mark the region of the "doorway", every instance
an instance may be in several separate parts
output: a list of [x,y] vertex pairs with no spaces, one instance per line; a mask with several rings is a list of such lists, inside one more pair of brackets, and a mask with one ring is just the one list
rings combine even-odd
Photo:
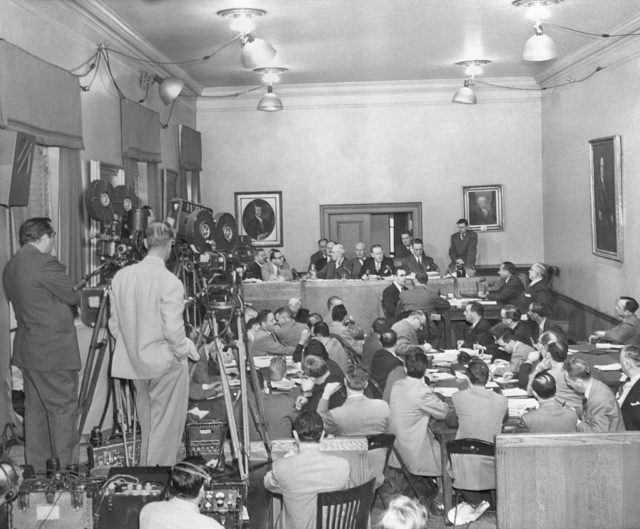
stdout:
[[347,258],[355,257],[354,250],[356,242],[364,242],[368,250],[374,244],[381,244],[386,254],[393,257],[396,249],[400,244],[400,234],[404,231],[409,231],[413,237],[422,237],[422,204],[418,202],[405,203],[344,204],[332,205],[320,205],[321,229],[322,237],[338,242],[345,247]]

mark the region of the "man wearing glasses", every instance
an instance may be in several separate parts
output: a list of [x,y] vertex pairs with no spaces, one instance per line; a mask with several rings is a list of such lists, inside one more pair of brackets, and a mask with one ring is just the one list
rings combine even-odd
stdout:
[[271,250],[269,261],[262,269],[262,277],[264,281],[289,281],[293,279],[293,275],[291,269],[286,261],[283,253],[278,250]]
[[14,308],[17,326],[14,342],[12,363],[22,370],[24,377],[26,462],[34,467],[36,472],[44,470],[48,459],[58,457],[62,469],[72,464],[78,464],[78,437],[76,421],[78,374],[81,364],[72,308],[79,300],[73,289],[74,283],[66,273],[66,268],[51,254],[54,244],[55,234],[49,218],[30,218],[19,228],[20,249],[4,268],[3,281],[5,291]]

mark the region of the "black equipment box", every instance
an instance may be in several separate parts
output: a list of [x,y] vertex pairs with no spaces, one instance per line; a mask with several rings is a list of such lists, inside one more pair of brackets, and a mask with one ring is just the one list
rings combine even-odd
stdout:
[[200,510],[201,513],[213,518],[227,529],[241,529],[243,522],[243,508],[246,502],[247,492],[247,485],[241,481],[235,480],[226,481],[222,480],[217,480],[214,476],[214,481],[205,486],[205,496],[202,502]]
[[[97,447],[87,446],[88,458],[88,466],[90,470],[96,467],[124,467],[126,464],[124,442],[123,439],[108,441],[101,446]],[[126,444],[129,461],[134,461],[133,440],[128,440]],[[140,461],[141,441],[140,436],[136,437],[135,452],[135,461]]]
[[221,421],[203,421],[187,423],[185,427],[185,447],[187,456],[202,456],[208,464],[214,459],[222,465],[224,464],[223,451],[224,453],[224,443],[228,428],[228,424]]

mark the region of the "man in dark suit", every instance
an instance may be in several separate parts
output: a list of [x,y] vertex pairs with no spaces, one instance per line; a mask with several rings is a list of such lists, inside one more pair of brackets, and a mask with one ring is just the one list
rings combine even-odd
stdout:
[[244,224],[246,233],[254,239],[260,240],[264,239],[270,235],[274,227],[273,219],[268,219],[263,216],[263,206],[256,201],[254,201],[254,216],[249,218]]
[[380,337],[382,348],[374,353],[371,366],[371,377],[377,384],[380,390],[384,391],[389,373],[399,366],[403,366],[403,362],[398,356],[396,352],[397,346],[397,335],[395,331],[391,329],[382,333]]
[[464,266],[468,277],[475,276],[475,269],[477,250],[477,243],[478,239],[476,233],[468,230],[468,221],[463,218],[457,221],[457,233],[452,234],[450,239],[449,256],[451,260],[450,264],[448,268],[450,273],[454,275],[457,266]]
[[401,259],[402,266],[404,266],[410,274],[415,274],[419,272],[437,272],[440,270],[432,257],[425,255],[424,251],[423,240],[416,238],[412,240],[411,246],[412,254]]
[[288,301],[288,306],[292,313],[295,321],[299,323],[308,324],[308,320],[310,313],[308,309],[302,307],[302,301],[298,298],[290,298]]
[[25,419],[26,463],[32,465],[36,471],[44,470],[48,459],[58,457],[62,469],[71,464],[78,464],[78,435],[76,422],[78,375],[81,365],[73,314],[71,307],[78,304],[78,297],[73,291],[73,281],[66,275],[64,266],[50,253],[54,245],[55,232],[49,218],[31,218],[20,227],[19,235],[21,248],[6,266],[3,276],[4,289],[14,308],[17,323],[12,363],[23,371],[26,402]]
[[625,427],[620,408],[611,390],[602,382],[592,377],[589,365],[582,359],[575,357],[570,357],[565,362],[563,368],[567,384],[578,393],[583,394],[586,401],[583,412],[582,419],[578,423],[577,428],[579,432],[608,433],[625,432]]
[[521,318],[522,315],[518,308],[514,305],[504,305],[501,309],[500,313],[501,319],[501,323],[505,325],[511,329],[517,339],[522,342],[527,344],[531,344],[535,343],[538,337],[538,329],[536,323],[528,319],[524,322]]
[[366,259],[366,245],[362,242],[358,242],[355,246],[355,257],[352,261],[353,266],[352,269],[352,274],[351,278],[356,279],[360,278],[360,272],[363,266]]
[[384,289],[382,295],[382,307],[386,320],[393,323],[396,321],[396,311],[401,292],[407,291],[407,287],[405,285],[407,272],[403,267],[396,269],[396,274],[394,278],[393,283]]
[[536,375],[531,384],[531,391],[539,403],[538,409],[529,412],[521,417],[518,427],[518,431],[532,433],[573,433],[577,431],[578,416],[575,410],[564,405],[556,396],[556,385],[554,377],[549,372],[543,372]]
[[317,273],[317,279],[350,279],[352,272],[352,262],[344,257],[345,251],[342,244],[336,244],[332,247],[330,255],[331,259],[328,264]]
[[311,255],[308,270],[310,271],[314,266],[316,271],[321,271],[327,263],[327,248],[328,240],[325,238],[321,238],[318,242],[318,251],[317,251]]
[[484,317],[484,307],[477,301],[468,302],[465,308],[464,314],[466,321],[471,325],[464,330],[464,340],[458,340],[457,344],[457,348],[472,348],[476,344],[486,347],[493,344],[494,340],[491,331],[491,325]]
[[385,256],[382,246],[378,244],[374,244],[371,249],[371,257],[366,259],[359,274],[359,278],[364,278],[364,276],[383,277],[391,277],[395,272],[395,268],[391,259]]
[[620,355],[620,363],[622,367],[622,371],[627,375],[628,380],[622,387],[618,399],[626,429],[629,430],[640,430],[640,347],[633,345],[628,345],[622,348]]
[[536,302],[531,303],[527,314],[530,321],[536,324],[536,327],[533,329],[534,333],[533,339],[536,340],[546,331],[552,330],[558,334],[563,340],[567,341],[567,337],[566,334],[558,322],[548,319],[548,309],[543,304]]
[[267,255],[265,250],[261,248],[253,249],[254,257],[254,262],[253,262],[246,266],[246,270],[244,274],[244,279],[258,279],[262,280],[262,269],[267,260]]
[[537,262],[532,264],[528,272],[529,282],[520,298],[518,305],[521,312],[526,313],[531,303],[536,302],[540,303],[548,309],[551,309],[551,297],[546,280],[548,273],[547,267],[543,263]]
[[[500,266],[498,272],[501,282],[497,288],[490,290],[486,295],[487,299],[500,302],[504,304],[517,304],[521,295],[524,291],[524,285],[517,275],[517,271],[515,265],[511,262],[503,262]],[[486,297],[481,291],[480,297]]]
[[411,233],[407,231],[404,231],[400,233],[401,239],[401,246],[397,249],[395,253],[395,257],[401,259],[408,256],[412,256],[411,246],[412,238]]

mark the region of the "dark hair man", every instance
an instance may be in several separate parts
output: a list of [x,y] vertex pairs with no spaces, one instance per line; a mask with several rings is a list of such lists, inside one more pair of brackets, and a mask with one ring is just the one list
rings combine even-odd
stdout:
[[184,290],[182,282],[166,268],[165,263],[170,255],[173,236],[172,228],[165,222],[152,222],[146,232],[147,256],[140,262],[129,266],[117,272],[112,281],[111,312],[109,327],[116,339],[111,371],[113,377],[133,380],[136,390],[136,407],[141,427],[141,437],[142,443],[140,461],[143,466],[174,466],[186,418],[189,383],[187,363],[188,357],[197,362],[200,358],[193,343],[187,339],[183,322]]
[[401,244],[395,252],[395,256],[398,260],[408,256],[412,256],[411,248],[412,234],[408,231],[402,231],[400,235]]
[[482,304],[476,301],[473,301],[466,304],[464,314],[465,320],[471,325],[464,330],[464,340],[458,340],[457,344],[457,348],[473,348],[475,344],[486,348],[494,342],[491,332],[491,325],[484,317],[484,308]]
[[380,244],[374,244],[371,248],[371,256],[366,259],[365,260],[359,273],[359,278],[364,279],[380,277],[389,277],[393,275],[395,271],[395,268],[392,260],[384,255],[384,250]]
[[625,296],[621,296],[617,301],[614,309],[616,317],[622,321],[619,324],[606,331],[596,331],[591,337],[592,342],[600,341],[605,342],[610,342],[618,344],[632,344],[634,340],[640,335],[640,320],[635,314],[639,307],[638,302],[633,298]]
[[253,251],[254,261],[246,266],[246,270],[244,274],[244,279],[257,279],[262,280],[262,270],[267,261],[267,255],[266,251],[262,248],[255,248]]
[[318,249],[316,252],[311,255],[309,264],[308,271],[314,270],[319,271],[328,263],[327,254],[327,247],[328,241],[326,238],[322,238],[317,241]]
[[81,365],[73,313],[71,307],[78,304],[79,299],[73,291],[73,281],[65,272],[66,268],[51,254],[56,234],[49,218],[30,218],[20,226],[19,234],[21,247],[6,265],[3,275],[3,285],[8,299],[13,305],[17,322],[17,329],[13,345],[12,363],[23,372],[26,401],[25,418],[26,463],[32,465],[36,471],[44,470],[47,458],[58,457],[62,468],[78,462],[78,438],[76,422],[78,375]]
[[264,476],[264,485],[267,490],[283,495],[283,509],[280,516],[279,526],[294,529],[310,529],[315,528],[317,493],[348,488],[350,470],[349,463],[344,459],[319,450],[320,441],[324,433],[322,419],[318,413],[310,411],[302,411],[295,420],[293,433],[299,447],[298,453],[274,461],[272,469]]
[[602,382],[592,377],[589,365],[583,359],[572,357],[566,360],[563,367],[567,384],[579,393],[584,394],[587,401],[583,411],[582,420],[578,421],[578,431],[583,432],[605,433],[610,432],[624,432],[625,428],[620,409],[612,391]]
[[549,372],[542,372],[535,376],[531,384],[531,391],[539,403],[539,409],[528,412],[521,417],[518,427],[518,431],[533,433],[572,433],[577,431],[577,424],[578,418],[574,409],[564,406],[556,397],[556,383],[554,378]]
[[366,369],[370,369],[373,356],[378,349],[382,348],[380,341],[380,336],[382,332],[390,330],[391,326],[386,318],[379,317],[374,320],[371,327],[371,332],[366,335],[363,347],[362,359],[361,360],[362,364]]
[[155,529],[161,527],[170,527],[174,529],[223,529],[222,525],[210,517],[200,514],[199,509],[199,503],[204,499],[204,486],[211,479],[202,459],[198,457],[190,456],[179,462],[172,468],[169,487],[171,498],[167,501],[151,502],[144,506],[140,512],[140,529]]
[[371,377],[375,382],[380,391],[380,395],[375,396],[382,397],[387,381],[389,374],[397,367],[403,365],[403,361],[398,357],[397,350],[397,344],[398,338],[397,333],[391,329],[381,333],[380,337],[381,349],[375,352],[372,359],[371,368]]
[[402,266],[397,269],[392,283],[383,290],[381,303],[383,312],[387,320],[391,322],[396,322],[396,311],[400,297],[400,293],[407,290],[406,284],[407,270]]
[[424,245],[422,239],[414,238],[411,244],[411,255],[402,258],[401,262],[402,266],[406,268],[410,274],[416,274],[419,272],[429,273],[427,272],[438,272],[439,268],[432,257],[428,256],[424,253]]
[[293,273],[288,263],[286,262],[284,254],[279,250],[271,250],[269,257],[269,262],[262,267],[262,279],[265,281],[289,281],[293,280]]
[[477,234],[473,231],[468,230],[468,223],[467,219],[462,218],[457,221],[457,232],[451,235],[449,251],[449,256],[451,260],[448,269],[451,274],[456,274],[456,266],[464,267],[467,276],[471,277],[475,276],[475,269],[477,249]]
[[627,430],[640,430],[640,347],[633,345],[628,345],[622,348],[620,355],[620,362],[623,373],[629,378],[622,387],[618,400],[625,424]]
[[518,303],[520,297],[524,291],[524,285],[517,274],[517,270],[514,263],[505,260],[500,266],[498,270],[498,275],[500,278],[500,282],[497,288],[491,290],[485,295],[481,292],[479,293],[480,297],[485,297],[490,300],[499,301],[504,304],[510,304],[514,305]]

